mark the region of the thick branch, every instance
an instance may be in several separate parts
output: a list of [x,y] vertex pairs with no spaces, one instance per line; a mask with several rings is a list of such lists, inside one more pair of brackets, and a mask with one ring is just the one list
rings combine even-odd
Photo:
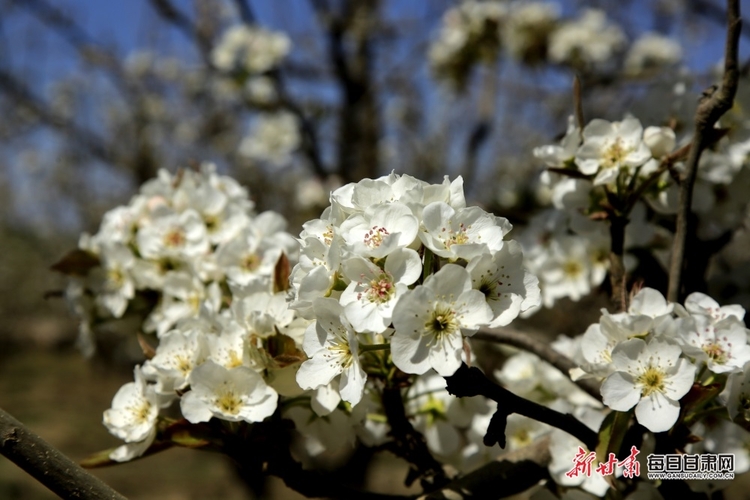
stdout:
[[[567,357],[556,351],[543,341],[528,333],[505,327],[494,329],[482,329],[470,338],[475,339],[506,344],[533,353],[569,377],[571,370],[577,368],[576,364]],[[601,401],[600,387],[598,383],[589,379],[574,381],[578,387],[597,400]]]
[[0,452],[9,459],[59,496],[67,499],[86,498],[125,500],[125,497],[113,490],[98,478],[86,471],[38,436],[30,431],[21,423],[0,408]]
[[347,182],[375,176],[378,168],[378,152],[379,128],[377,101],[372,84],[374,80],[372,74],[373,55],[371,43],[372,34],[377,18],[378,0],[344,1],[344,14],[336,15],[330,10],[330,6],[324,0],[313,0],[312,5],[321,23],[327,31],[329,57],[337,83],[342,95],[339,119],[338,163],[335,171]]
[[727,31],[723,80],[719,89],[712,88],[704,93],[695,115],[695,132],[686,164],[686,173],[681,183],[675,235],[671,256],[669,285],[667,297],[668,301],[677,302],[681,297],[682,273],[685,266],[685,245],[687,238],[693,191],[700,157],[704,148],[714,140],[714,125],[723,114],[731,108],[737,90],[739,75],[738,51],[741,23],[739,0],[728,0],[727,19]]
[[482,395],[498,403],[498,408],[491,421],[484,439],[485,445],[491,446],[498,442],[501,447],[505,447],[505,429],[508,415],[516,413],[533,419],[564,431],[583,442],[591,450],[595,449],[598,441],[597,433],[593,431],[573,416],[569,414],[564,414],[516,395],[488,379],[481,370],[475,367],[469,368],[465,363],[454,374],[445,378],[448,392],[458,397],[470,397]]

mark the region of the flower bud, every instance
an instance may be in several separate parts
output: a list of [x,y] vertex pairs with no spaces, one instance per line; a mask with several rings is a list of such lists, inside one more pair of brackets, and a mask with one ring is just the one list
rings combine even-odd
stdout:
[[668,127],[659,127],[651,126],[644,129],[643,140],[650,149],[653,157],[656,158],[660,158],[670,153],[674,150],[676,143],[676,137],[674,131]]

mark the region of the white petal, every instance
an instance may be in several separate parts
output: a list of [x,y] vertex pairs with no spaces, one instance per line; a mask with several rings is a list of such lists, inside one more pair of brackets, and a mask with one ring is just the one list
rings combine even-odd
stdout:
[[601,393],[604,404],[616,411],[627,411],[637,404],[641,397],[641,392],[630,375],[622,372],[614,372],[603,383],[601,387]]
[[411,285],[418,279],[422,272],[422,266],[419,256],[416,251],[408,248],[399,248],[390,254],[387,258],[384,269],[388,273],[392,276],[395,282],[399,282],[407,285]]
[[349,402],[353,407],[358,404],[363,396],[365,384],[367,377],[365,373],[358,362],[353,362],[351,366],[342,373],[339,384],[339,390],[342,400]]
[[430,340],[424,336],[411,337],[401,334],[396,330],[391,340],[391,353],[394,364],[400,369],[406,373],[417,374],[423,374],[430,369],[429,348],[427,344]]
[[442,376],[452,376],[461,365],[461,355],[463,351],[463,339],[460,334],[456,333],[446,338],[436,346],[432,346],[429,350],[429,361],[431,366]]
[[321,353],[306,361],[302,364],[297,372],[296,377],[297,382],[302,389],[315,389],[323,385],[329,384],[335,376],[341,373],[340,366],[329,358],[323,357],[330,353]]
[[672,400],[657,392],[653,392],[649,396],[642,399],[636,407],[635,414],[638,422],[652,432],[661,432],[669,430],[675,423],[679,415],[680,409],[679,403]]
[[195,423],[206,422],[210,420],[212,416],[211,410],[209,408],[201,399],[197,393],[193,390],[183,395],[180,401],[180,407],[182,415],[191,423]]

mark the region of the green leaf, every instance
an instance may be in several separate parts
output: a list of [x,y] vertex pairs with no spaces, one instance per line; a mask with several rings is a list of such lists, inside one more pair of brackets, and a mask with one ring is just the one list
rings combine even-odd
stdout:
[[213,447],[218,448],[221,446],[221,442],[213,428],[208,423],[192,424],[183,419],[170,424],[161,431],[159,438],[172,444],[171,445],[194,449],[198,448]]
[[109,455],[118,448],[112,448],[98,452],[82,460],[80,464],[82,467],[90,469],[122,464],[123,463],[127,463],[144,458],[172,447],[172,443],[161,441],[155,441],[146,451],[142,456],[133,459],[127,462],[118,462],[110,459]]
[[96,468],[111,465],[118,463],[109,458],[109,455],[117,448],[111,448],[101,451],[97,452],[82,460],[79,464],[84,468]]
[[618,453],[621,446],[630,421],[631,416],[630,412],[625,412],[611,411],[605,418],[600,427],[598,444],[596,450],[597,462],[606,462],[610,453]]

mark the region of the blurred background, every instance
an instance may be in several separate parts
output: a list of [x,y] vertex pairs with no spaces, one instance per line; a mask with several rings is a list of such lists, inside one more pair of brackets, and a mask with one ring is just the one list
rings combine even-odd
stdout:
[[[107,350],[87,361],[73,348],[78,328],[61,295],[65,281],[49,268],[78,243],[81,232],[96,232],[104,212],[127,202],[160,168],[174,172],[209,160],[247,187],[258,211],[273,209],[287,217],[292,235],[327,206],[329,191],[348,182],[397,171],[431,182],[463,175],[468,200],[511,220],[517,240],[533,216],[550,204],[550,192],[539,178],[545,164],[533,156],[534,147],[556,143],[565,132],[573,107],[573,77],[581,77],[584,115],[618,121],[631,112],[646,125],[669,125],[684,137],[700,91],[716,81],[724,42],[724,4],[717,0],[639,0],[530,2],[421,0],[138,0],[125,2],[85,0],[0,0],[0,405],[75,460],[118,443],[100,423],[117,389],[132,378],[132,363]],[[246,498],[247,493],[224,458],[185,450],[172,450],[134,463],[95,472],[128,498]],[[704,285],[719,291],[717,296],[747,305],[744,204],[739,219],[707,238],[721,242],[722,259],[708,262]],[[528,319],[528,326],[551,335],[581,333],[607,303],[606,282],[575,305],[567,298]],[[7,460],[0,458],[0,498],[41,499],[53,496]],[[736,141],[747,139],[747,64],[731,121],[739,125]],[[633,273],[650,274],[651,286],[661,286],[665,273],[658,265]],[[379,468],[400,484],[406,469],[383,463]],[[274,481],[269,489],[276,498],[298,498]],[[746,56],[750,31],[745,28],[739,54]]]

